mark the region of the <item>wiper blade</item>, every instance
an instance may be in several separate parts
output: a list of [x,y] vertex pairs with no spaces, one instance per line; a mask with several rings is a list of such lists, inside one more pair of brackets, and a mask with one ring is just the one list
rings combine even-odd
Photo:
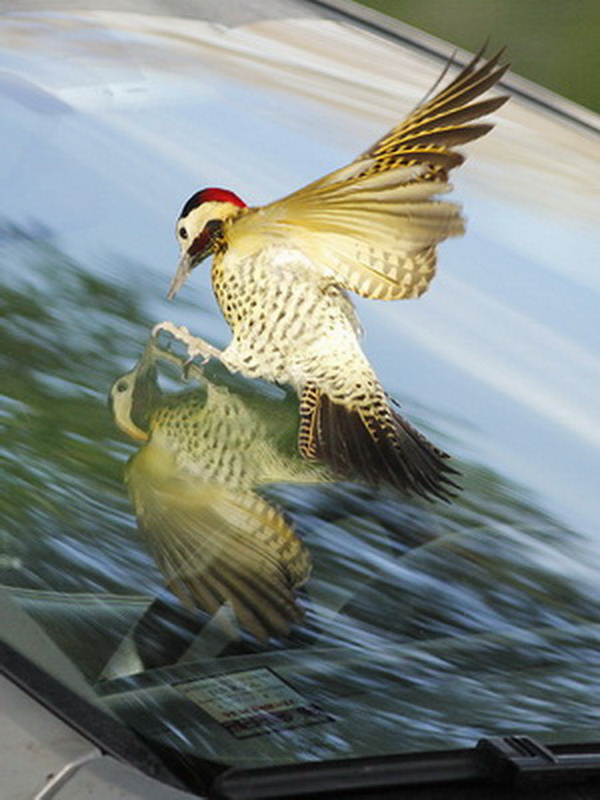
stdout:
[[[420,798],[425,787],[437,787],[436,797],[464,799],[473,796],[467,789],[485,786],[492,791],[485,798],[506,798],[507,786],[511,787],[510,798],[531,798],[541,787],[578,785],[577,800],[600,797],[600,745],[570,745],[545,746],[526,735],[481,739],[475,748],[444,751],[286,765],[272,768],[244,769],[233,768],[220,775],[213,785],[210,797],[216,800],[289,800],[293,798],[341,798],[398,796],[390,793],[402,789],[402,798],[411,798],[410,786],[419,791]],[[571,795],[562,793],[561,798],[567,800]],[[581,791],[590,788],[590,795]]]
[[584,748],[570,752],[559,752],[560,747],[552,748],[545,746],[528,736],[510,736],[480,739],[475,750],[483,756],[488,765],[490,776],[495,783],[525,785],[533,783],[539,785],[543,783],[562,784],[582,782],[591,777],[600,777],[600,746],[588,752]]

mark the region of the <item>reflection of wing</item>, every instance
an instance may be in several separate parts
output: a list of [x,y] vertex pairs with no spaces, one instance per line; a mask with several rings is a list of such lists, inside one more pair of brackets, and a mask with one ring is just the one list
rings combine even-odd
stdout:
[[114,419],[121,429],[136,440],[146,442],[127,464],[126,479],[140,530],[144,534],[170,589],[189,607],[196,606],[212,614],[226,602],[234,611],[240,625],[261,640],[274,636],[284,636],[303,615],[294,591],[309,578],[311,562],[307,551],[282,513],[255,492],[255,487],[278,481],[319,482],[326,480],[325,472],[302,459],[296,449],[297,407],[254,394],[245,382],[242,389],[229,388],[210,381],[202,370],[198,375],[200,388],[163,396],[158,386],[157,359],[183,364],[182,359],[161,350],[152,339],[135,368],[114,382],[110,395]]
[[294,589],[306,581],[310,573],[310,557],[282,514],[254,492],[238,490],[203,480],[178,477],[172,454],[149,444],[133,457],[128,468],[127,479],[139,526],[146,537],[169,587],[185,605],[199,607],[212,615],[226,602],[231,605],[241,626],[261,640],[287,634],[291,625],[302,618],[302,612],[295,599]]
[[353,163],[272,204],[250,211],[236,219],[228,234],[228,243],[241,253],[260,248],[266,242],[285,241],[287,246],[302,250],[326,278],[365,297],[377,299],[398,299],[418,296],[426,289],[435,271],[435,246],[444,239],[463,233],[464,225],[459,206],[434,199],[438,195],[451,189],[446,181],[449,170],[464,161],[454,146],[484,135],[492,125],[467,123],[495,110],[508,98],[500,97],[478,102],[472,102],[499,80],[507,67],[497,67],[500,53],[480,66],[480,54],[443,90],[416,110]]

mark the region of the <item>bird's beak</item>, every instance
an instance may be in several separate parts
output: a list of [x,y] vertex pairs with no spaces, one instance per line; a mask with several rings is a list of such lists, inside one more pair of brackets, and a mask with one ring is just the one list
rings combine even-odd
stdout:
[[187,253],[183,253],[178,264],[175,275],[168,290],[167,297],[169,300],[173,299],[176,294],[184,283],[193,268],[197,262],[193,261]]

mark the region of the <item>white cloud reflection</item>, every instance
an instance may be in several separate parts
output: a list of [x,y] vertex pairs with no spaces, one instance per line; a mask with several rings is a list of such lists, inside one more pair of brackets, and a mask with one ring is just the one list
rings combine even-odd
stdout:
[[548,418],[552,423],[563,427],[589,444],[600,445],[600,427],[598,423],[598,390],[600,386],[600,356],[573,342],[557,331],[459,279],[445,275],[443,282],[443,300],[408,317],[392,306],[380,305],[377,312],[397,332],[417,342],[454,366],[516,402]]

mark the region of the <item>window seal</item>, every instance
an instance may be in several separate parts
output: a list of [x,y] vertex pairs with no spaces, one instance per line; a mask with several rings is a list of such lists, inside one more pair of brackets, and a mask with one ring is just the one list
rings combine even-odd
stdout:
[[180,789],[188,789],[166,766],[144,741],[115,717],[82,697],[49,674],[20,652],[4,642],[0,642],[0,673],[70,727],[93,744],[101,752],[129,765],[150,777]]

